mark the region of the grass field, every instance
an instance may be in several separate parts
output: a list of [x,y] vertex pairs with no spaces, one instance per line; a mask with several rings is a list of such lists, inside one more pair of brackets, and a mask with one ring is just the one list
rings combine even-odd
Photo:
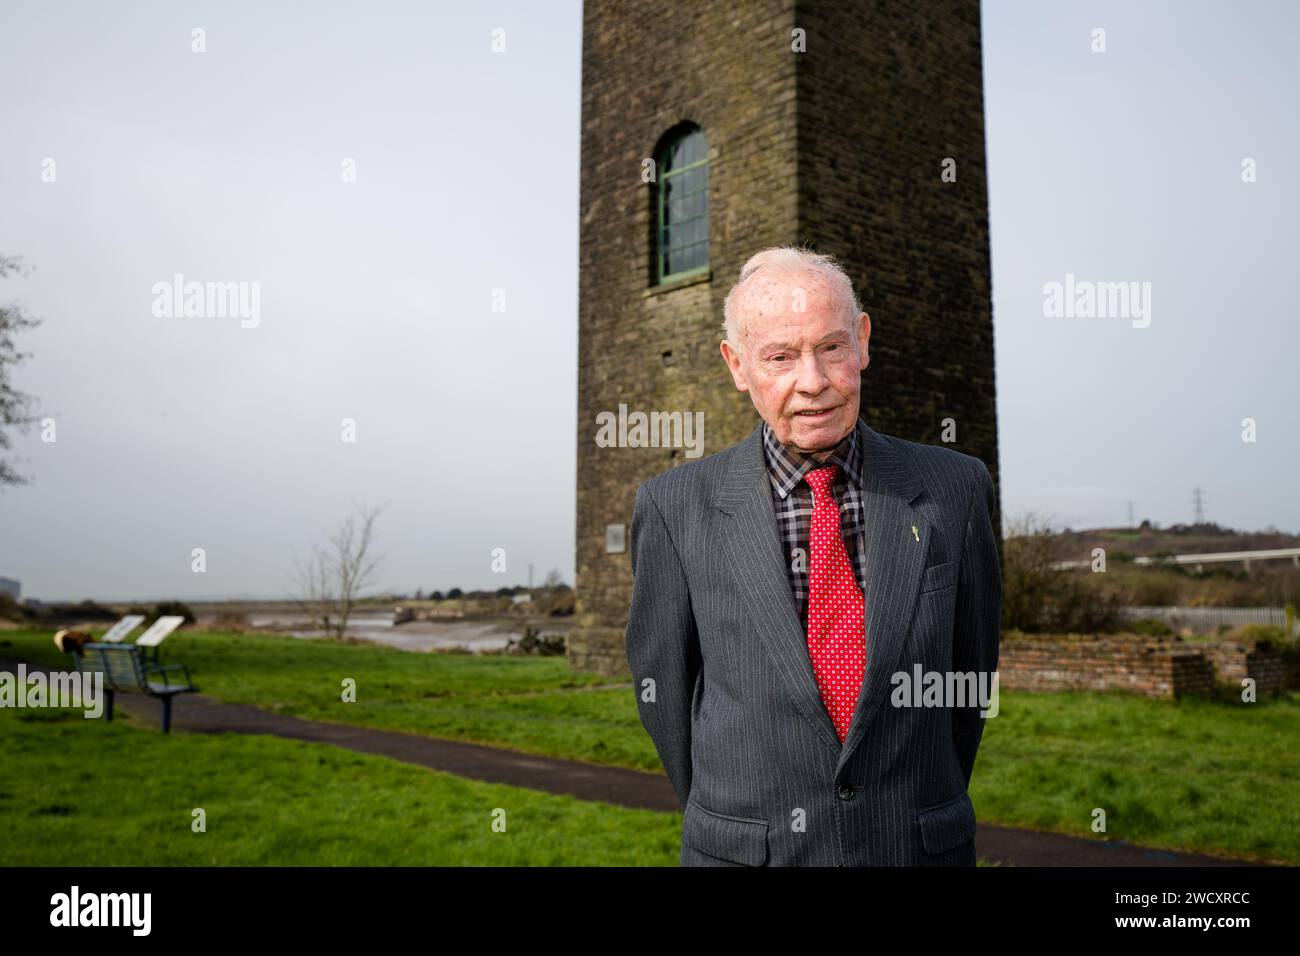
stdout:
[[[541,866],[678,865],[681,815],[628,809],[525,789],[479,782],[333,747],[263,736],[185,734],[165,735],[116,722],[90,721],[74,710],[18,710],[0,716],[0,750],[5,770],[0,786],[0,813],[6,837],[0,844],[0,865],[264,865]],[[193,832],[196,808],[204,811],[206,832]],[[505,830],[494,831],[492,822],[504,813]]]
[[[1171,849],[1300,864],[1300,749],[1295,746],[1300,694],[1251,704],[1194,698],[1172,703],[1118,693],[1004,694],[999,716],[987,725],[970,792],[981,820],[1103,839],[1090,829],[1096,808],[1106,812],[1106,838]],[[604,764],[660,770],[657,755],[638,718],[631,685],[597,690],[601,677],[570,674],[563,659],[420,654],[373,646],[199,632],[169,638],[164,660],[186,662],[203,693],[302,717],[407,731]],[[67,668],[45,631],[0,631],[0,655]],[[356,679],[357,702],[340,702],[342,681]],[[248,742],[229,737],[221,746],[234,750]],[[649,814],[671,828],[672,814]],[[29,728],[34,734],[53,730],[57,725]],[[308,745],[278,742],[292,749]]]

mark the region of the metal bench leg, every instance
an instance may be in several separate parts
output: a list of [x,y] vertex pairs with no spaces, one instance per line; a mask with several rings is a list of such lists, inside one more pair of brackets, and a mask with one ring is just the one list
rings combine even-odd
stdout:
[[162,709],[162,733],[169,733],[171,713],[172,697],[168,696],[161,699]]

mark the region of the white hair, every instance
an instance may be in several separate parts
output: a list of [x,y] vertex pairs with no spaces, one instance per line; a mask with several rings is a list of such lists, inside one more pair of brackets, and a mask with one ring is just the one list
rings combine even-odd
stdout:
[[810,271],[820,274],[829,284],[840,301],[849,321],[856,320],[863,310],[849,277],[833,255],[815,253],[807,249],[791,246],[767,248],[750,257],[742,266],[737,280],[724,300],[724,321],[721,329],[727,341],[739,351],[739,318],[737,305],[740,287],[761,267],[783,272]]

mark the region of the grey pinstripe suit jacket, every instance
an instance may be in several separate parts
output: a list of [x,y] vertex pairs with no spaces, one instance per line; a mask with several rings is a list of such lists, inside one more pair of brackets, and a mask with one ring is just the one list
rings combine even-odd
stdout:
[[682,865],[975,865],[975,815],[967,791],[983,727],[978,707],[894,707],[891,676],[898,671],[993,672],[1000,652],[1001,575],[991,518],[996,493],[984,462],[946,447],[915,443],[878,433],[859,421],[865,464],[863,500],[868,587],[866,595],[867,672],[847,738],[842,746],[820,697],[785,567],[761,444],[761,423],[743,443],[656,476],[638,488],[630,536],[634,585],[625,642],[642,722],[653,740],[683,810]]

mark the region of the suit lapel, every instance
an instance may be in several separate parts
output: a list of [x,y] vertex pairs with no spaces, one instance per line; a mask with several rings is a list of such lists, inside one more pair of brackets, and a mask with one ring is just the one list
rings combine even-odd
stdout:
[[865,629],[867,665],[863,684],[837,767],[837,776],[849,759],[889,694],[890,676],[898,670],[907,637],[929,545],[929,530],[911,504],[923,489],[905,449],[859,422],[863,453],[863,533],[866,558]]
[[[909,504],[922,489],[908,461],[887,439],[858,421],[864,474],[862,502],[867,581],[864,628],[867,636],[867,671],[846,742],[841,746],[812,671],[806,639],[791,590],[772,503],[760,423],[734,455],[713,504],[729,519],[721,523],[721,534],[735,581],[758,628],[761,640],[796,705],[831,749],[840,753],[838,771],[845,764],[883,700],[905,644],[906,626],[914,603],[928,545],[927,533]],[[917,527],[919,542],[913,536],[912,525]]]
[[814,726],[830,748],[837,750],[841,747],[832,722],[822,702],[808,654],[806,639],[791,591],[784,553],[777,528],[763,446],[761,422],[741,446],[715,500],[716,507],[730,518],[722,522],[722,541],[737,585],[759,631],[760,638],[797,707]]

